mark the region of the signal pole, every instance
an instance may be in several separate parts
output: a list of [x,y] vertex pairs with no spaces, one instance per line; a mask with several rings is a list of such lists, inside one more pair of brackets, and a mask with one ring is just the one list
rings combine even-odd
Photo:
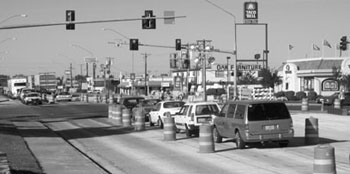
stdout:
[[148,85],[147,78],[147,57],[151,55],[151,54],[144,53],[140,54],[143,55],[145,60],[145,75],[144,80],[145,82],[144,86],[145,84],[144,88],[145,86],[145,94],[147,97],[148,93],[148,87],[147,83]]

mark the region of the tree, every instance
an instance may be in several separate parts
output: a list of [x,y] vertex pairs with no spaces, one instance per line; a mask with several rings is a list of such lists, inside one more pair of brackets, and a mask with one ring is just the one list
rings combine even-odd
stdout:
[[238,72],[238,74],[242,74],[239,78],[238,80],[238,84],[257,84],[258,82],[257,78],[253,76],[251,72],[247,73],[244,73],[244,76],[243,73],[242,72]]
[[282,83],[282,81],[280,77],[278,76],[278,72],[277,70],[273,71],[267,68],[263,68],[262,70],[261,68],[260,75],[261,79],[259,81],[261,85],[265,88],[271,87],[272,88],[276,85],[278,85]]
[[333,66],[332,69],[333,74],[333,78],[337,80],[342,88],[346,91],[348,91],[350,86],[350,74],[344,75],[346,74],[342,74],[341,69],[340,67]]
[[85,82],[86,82],[86,77],[81,75],[76,75],[75,77],[75,81],[76,79],[77,81],[82,83]]

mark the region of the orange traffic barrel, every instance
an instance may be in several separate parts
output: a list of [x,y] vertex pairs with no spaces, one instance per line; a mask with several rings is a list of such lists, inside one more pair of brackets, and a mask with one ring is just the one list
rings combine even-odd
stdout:
[[308,104],[309,106],[308,102],[308,98],[302,98],[302,102],[301,109],[303,111],[308,111]]
[[131,126],[131,119],[130,110],[128,108],[124,108],[123,110],[122,108],[122,123],[124,127],[128,127]]
[[334,108],[336,109],[340,109],[341,107],[340,99],[336,98],[334,101]]
[[314,148],[314,156],[313,173],[316,174],[336,174],[335,152],[335,151],[334,147],[333,147],[328,144],[324,144],[326,145],[319,145]]
[[176,129],[175,122],[174,118],[170,117],[165,117],[164,120],[164,126],[163,130],[164,138],[165,141],[175,141],[176,139]]
[[143,114],[142,113],[142,108],[137,108],[135,112],[135,121],[134,125],[135,131],[141,131],[145,130],[145,118]]
[[108,105],[108,118],[112,118],[113,120],[114,115],[113,114],[114,110],[114,106],[112,105]]
[[318,123],[318,119],[316,118],[310,117],[305,119],[305,144],[310,145],[317,144],[319,141],[319,134]]
[[202,153],[213,153],[215,150],[214,141],[212,131],[212,126],[209,124],[202,124],[201,126],[200,124],[199,137],[199,152]]
[[115,120],[117,125],[123,125],[122,120],[122,109],[121,105],[117,105],[119,104],[113,106],[115,106],[114,115],[113,113],[114,117],[113,117]]

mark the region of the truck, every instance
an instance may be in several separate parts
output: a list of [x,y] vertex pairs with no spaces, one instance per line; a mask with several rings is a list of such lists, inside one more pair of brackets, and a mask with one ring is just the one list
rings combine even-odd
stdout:
[[8,80],[8,87],[7,92],[9,96],[10,97],[14,99],[18,98],[19,96],[20,89],[27,87],[27,79],[25,78],[13,78]]

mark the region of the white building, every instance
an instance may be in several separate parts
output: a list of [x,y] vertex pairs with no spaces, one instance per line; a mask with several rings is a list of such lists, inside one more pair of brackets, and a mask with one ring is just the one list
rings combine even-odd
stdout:
[[342,88],[337,80],[334,76],[334,71],[338,68],[343,75],[350,74],[350,57],[322,57],[320,58],[308,58],[288,60],[279,70],[279,74],[282,78],[282,84],[276,87],[275,91],[295,91],[293,92],[303,91],[307,92],[310,91],[314,91],[320,95],[330,95],[337,91],[341,90]]

